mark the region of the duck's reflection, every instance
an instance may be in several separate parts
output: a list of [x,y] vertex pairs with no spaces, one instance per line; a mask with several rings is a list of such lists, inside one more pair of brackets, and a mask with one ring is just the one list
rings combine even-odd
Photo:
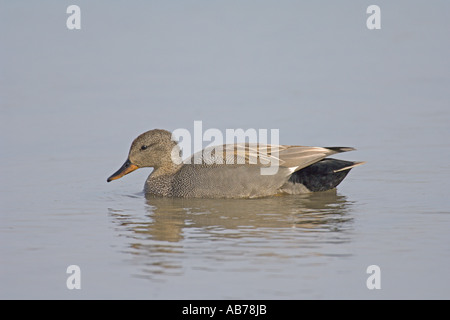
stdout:
[[[302,256],[301,247],[320,246],[320,243],[338,243],[348,241],[350,236],[345,231],[351,228],[351,217],[348,213],[351,203],[344,196],[337,194],[335,190],[298,196],[280,196],[258,199],[191,199],[146,197],[146,213],[141,215],[129,213],[125,210],[109,210],[120,234],[128,238],[128,247],[134,261],[141,265],[142,274],[138,276],[151,277],[160,274],[181,274],[185,260],[203,260],[197,268],[213,268],[214,261],[245,256],[247,260],[256,255],[275,256],[285,255]],[[204,264],[205,259],[211,262],[210,267]]]

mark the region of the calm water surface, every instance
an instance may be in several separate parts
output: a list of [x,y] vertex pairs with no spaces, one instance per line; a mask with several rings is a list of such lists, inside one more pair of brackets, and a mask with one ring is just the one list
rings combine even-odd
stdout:
[[[27,4],[1,1],[0,20],[0,122],[0,298],[33,298],[220,299],[335,299],[450,298],[450,164],[450,85],[449,5],[406,1],[379,1],[383,16],[382,30],[371,32],[365,26],[366,6],[262,1],[257,9],[252,1],[236,3],[202,1],[178,6],[161,1],[130,4],[78,1],[82,11],[82,30],[70,31],[65,27],[66,6],[44,1]],[[168,199],[146,197],[141,190],[151,169],[142,169],[107,185],[106,180],[125,160],[132,138],[152,128],[193,130],[193,121],[202,119],[204,128],[279,128],[280,143],[323,146],[344,145],[359,149],[336,158],[368,161],[365,165],[354,169],[336,190],[300,196],[281,196],[250,200]],[[81,290],[68,290],[66,268],[73,263],[81,268]],[[366,268],[377,264],[381,270],[381,290],[368,290]]]

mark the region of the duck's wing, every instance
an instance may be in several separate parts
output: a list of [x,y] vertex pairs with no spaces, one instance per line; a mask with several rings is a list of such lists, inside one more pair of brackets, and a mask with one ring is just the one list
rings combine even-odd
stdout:
[[224,145],[210,146],[201,151],[196,153],[189,158],[187,163],[212,165],[215,164],[242,164],[263,166],[270,166],[276,164],[283,167],[289,168],[291,173],[306,167],[321,160],[330,155],[343,152],[354,150],[354,148],[346,147],[315,147],[301,146],[279,145],[258,144],[244,143],[238,143],[236,144],[228,144]]
[[319,147],[297,146],[284,146],[285,148],[279,152],[280,166],[289,167],[293,173],[294,172],[311,165],[333,154],[345,152],[355,150],[354,148],[348,147]]

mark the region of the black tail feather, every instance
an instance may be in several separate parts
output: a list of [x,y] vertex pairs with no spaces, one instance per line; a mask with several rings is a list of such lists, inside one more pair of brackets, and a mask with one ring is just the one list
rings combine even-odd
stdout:
[[[344,179],[351,169],[353,165],[357,164],[356,162],[340,160],[329,158],[327,158],[320,161],[300,170],[293,173],[288,181],[295,184],[300,183],[313,192],[324,191],[335,188]],[[342,150],[343,148],[338,147],[328,148],[329,149],[337,149]],[[343,150],[347,152],[351,150]],[[344,169],[349,166],[350,168]]]
[[352,151],[356,150],[355,148],[349,147],[324,147],[327,149],[335,151],[337,153]]

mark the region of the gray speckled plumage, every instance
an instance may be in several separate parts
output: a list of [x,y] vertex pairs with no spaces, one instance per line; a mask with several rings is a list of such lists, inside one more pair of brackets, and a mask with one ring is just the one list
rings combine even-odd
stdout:
[[[353,148],[339,147],[324,148],[320,147],[290,146],[282,145],[278,146],[245,144],[228,145],[212,147],[194,155],[187,161],[182,162],[178,146],[173,140],[170,132],[163,130],[155,129],[142,134],[133,141],[128,158],[124,165],[108,179],[108,182],[119,178],[140,167],[153,167],[154,169],[147,179],[144,188],[145,192],[156,196],[175,197],[230,198],[250,198],[268,196],[283,193],[293,194],[314,191],[323,191],[336,187],[345,177],[350,169],[362,163],[325,158],[330,155],[342,152],[354,150]],[[268,168],[274,163],[279,163],[275,174],[266,175],[261,173],[262,168]]]

